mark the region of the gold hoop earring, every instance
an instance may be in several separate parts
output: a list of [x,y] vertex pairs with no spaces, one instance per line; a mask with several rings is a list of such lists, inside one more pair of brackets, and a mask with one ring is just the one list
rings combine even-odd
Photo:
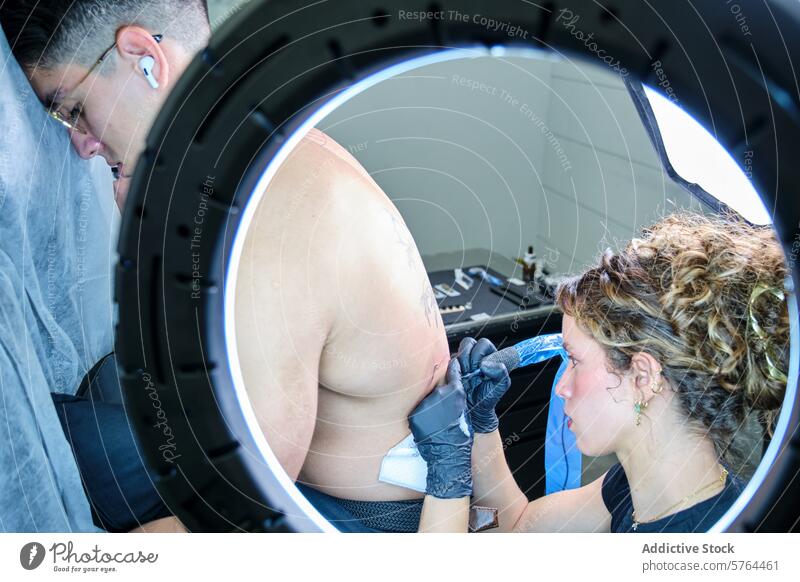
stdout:
[[636,426],[639,426],[641,422],[641,415],[643,411],[647,408],[648,402],[643,400],[639,400],[634,403],[635,423]]
[[658,384],[657,380],[654,380],[652,384],[651,385],[651,391],[655,394],[660,394],[663,390],[664,387],[663,384]]

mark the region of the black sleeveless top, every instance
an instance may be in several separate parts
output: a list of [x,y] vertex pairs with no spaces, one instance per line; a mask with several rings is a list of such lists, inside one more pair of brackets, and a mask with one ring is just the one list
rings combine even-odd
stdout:
[[640,523],[634,530],[632,517],[633,507],[629,484],[622,465],[618,463],[607,472],[602,485],[602,496],[604,503],[612,518],[610,532],[615,533],[706,532],[722,517],[744,489],[745,483],[729,472],[724,489],[716,495],[684,510],[649,523]]

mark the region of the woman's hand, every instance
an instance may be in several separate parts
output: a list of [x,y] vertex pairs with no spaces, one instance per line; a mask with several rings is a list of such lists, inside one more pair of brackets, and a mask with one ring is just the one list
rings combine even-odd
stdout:
[[461,380],[461,371],[458,360],[453,358],[448,366],[446,374],[446,384],[433,390],[409,415],[409,425],[421,456],[427,462],[428,468],[426,494],[442,499],[454,499],[471,496],[472,490],[471,456],[474,433],[470,425],[465,392]]
[[505,365],[498,362],[483,362],[484,358],[498,350],[488,339],[483,338],[478,341],[468,336],[461,341],[457,356],[463,375],[469,378],[464,380],[471,423],[476,433],[490,433],[498,429],[498,419],[495,411],[496,405],[511,385],[509,373]]

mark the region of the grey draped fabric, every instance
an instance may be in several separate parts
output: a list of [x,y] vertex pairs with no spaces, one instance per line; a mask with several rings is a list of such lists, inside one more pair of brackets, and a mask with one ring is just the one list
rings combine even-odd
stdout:
[[0,532],[96,531],[71,449],[66,441],[49,392],[75,393],[84,374],[100,357],[113,350],[112,271],[119,215],[113,201],[110,172],[101,160],[82,161],[71,147],[66,130],[48,117],[11,53],[5,36],[0,30]]

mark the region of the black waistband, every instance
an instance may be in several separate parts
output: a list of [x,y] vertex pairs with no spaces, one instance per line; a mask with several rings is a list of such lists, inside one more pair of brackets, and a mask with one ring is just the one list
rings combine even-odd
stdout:
[[341,531],[358,532],[412,533],[417,531],[423,503],[422,499],[416,500],[384,501],[365,501],[340,498],[328,495],[305,485],[297,484],[298,488],[322,515]]

